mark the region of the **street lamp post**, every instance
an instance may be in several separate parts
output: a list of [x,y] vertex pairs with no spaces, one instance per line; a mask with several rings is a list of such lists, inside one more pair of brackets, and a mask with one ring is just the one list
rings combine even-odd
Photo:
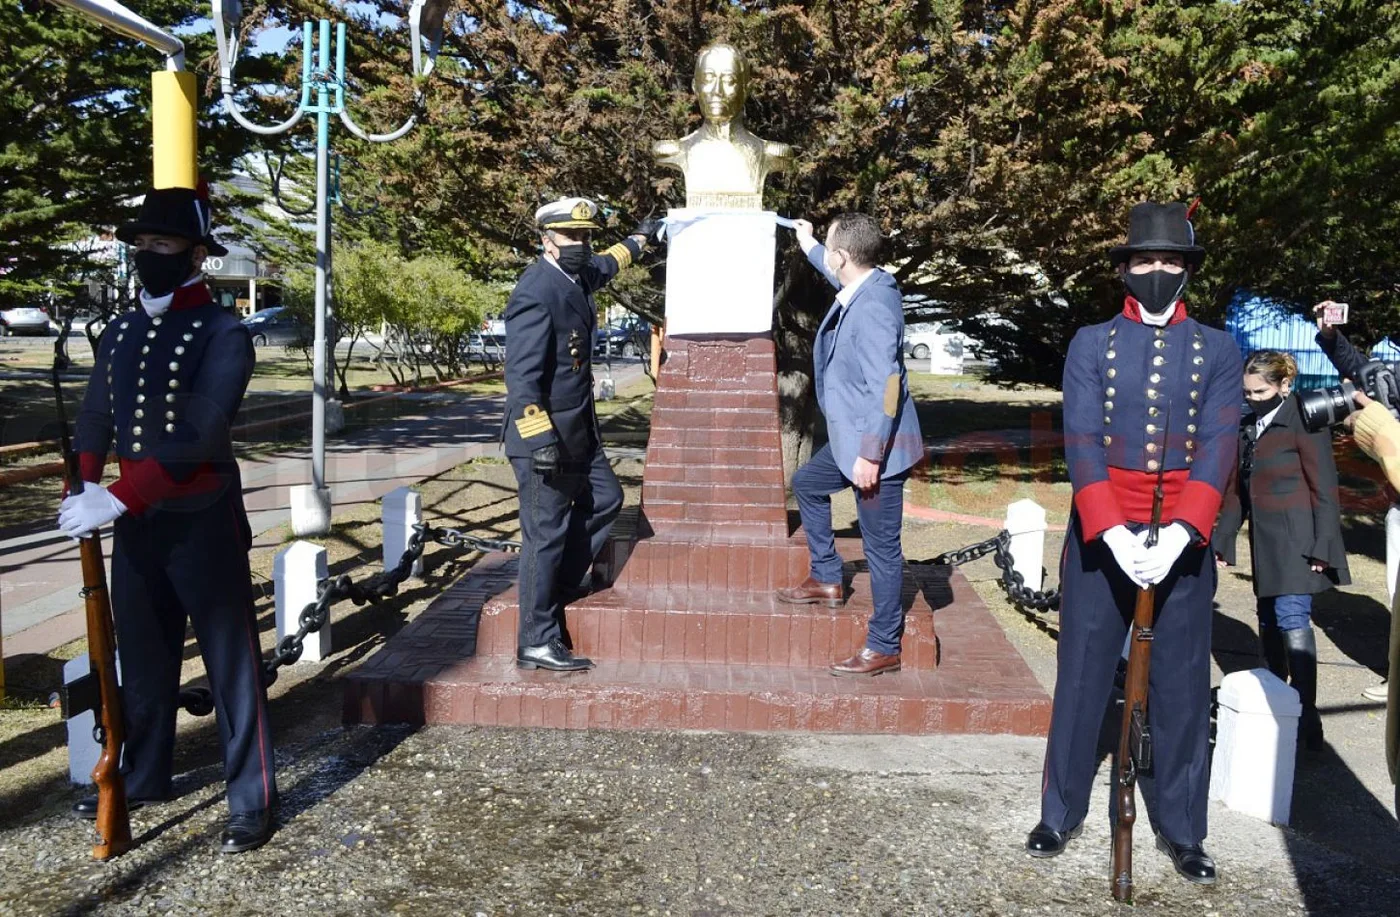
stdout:
[[[298,536],[327,534],[331,527],[331,495],[325,479],[325,449],[327,378],[327,324],[330,288],[331,239],[329,177],[329,132],[331,115],[338,116],[343,125],[359,139],[377,143],[397,141],[416,125],[416,111],[396,130],[381,134],[370,133],[355,123],[345,106],[345,25],[337,22],[332,65],[331,21],[323,19],[317,22],[314,67],[313,62],[313,23],[303,23],[301,96],[297,109],[284,123],[260,126],[246,117],[235,101],[232,73],[237,60],[239,41],[237,27],[241,11],[241,0],[213,0],[212,7],[220,64],[220,89],[226,112],[243,127],[262,136],[288,132],[306,114],[316,115],[316,245],[312,428],[312,485],[292,490],[292,528]],[[414,77],[425,77],[432,71],[443,36],[448,0],[414,0],[409,13]],[[422,40],[429,42],[428,56],[424,60]]]

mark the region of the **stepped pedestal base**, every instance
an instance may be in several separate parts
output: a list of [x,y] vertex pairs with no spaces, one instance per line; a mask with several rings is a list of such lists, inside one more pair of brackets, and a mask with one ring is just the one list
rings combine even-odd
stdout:
[[[347,723],[475,724],[589,728],[665,728],[860,733],[1001,733],[1041,735],[1048,729],[1051,702],[970,586],[957,570],[918,565],[908,568],[904,592],[908,610],[902,671],[869,679],[836,678],[825,667],[860,647],[870,611],[868,576],[859,562],[846,565],[850,597],[844,609],[784,605],[759,592],[731,593],[717,589],[607,589],[569,607],[569,630],[577,650],[599,662],[592,672],[569,675],[515,669],[514,559],[498,554],[484,560],[347,679],[344,714]],[[858,542],[841,544],[844,556],[858,556]]]

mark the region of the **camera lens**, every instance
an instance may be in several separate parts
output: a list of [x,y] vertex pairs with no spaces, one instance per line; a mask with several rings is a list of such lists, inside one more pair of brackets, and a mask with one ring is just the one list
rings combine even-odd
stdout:
[[1300,412],[1305,428],[1311,432],[1316,432],[1340,423],[1356,409],[1352,396],[1356,390],[1351,384],[1345,382],[1340,386],[1313,390],[1299,393]]

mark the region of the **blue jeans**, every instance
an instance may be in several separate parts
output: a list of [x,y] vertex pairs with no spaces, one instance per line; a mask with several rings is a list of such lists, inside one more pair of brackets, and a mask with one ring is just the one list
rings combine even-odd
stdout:
[[[876,490],[868,496],[856,492],[859,528],[871,578],[871,591],[874,609],[868,628],[866,647],[883,654],[899,654],[904,626],[904,616],[901,598],[904,560],[901,541],[903,486],[907,473],[880,480]],[[831,516],[830,496],[854,485],[837,466],[828,444],[822,448],[793,477],[793,488],[809,547],[812,577],[822,583],[842,583],[842,560],[835,547]]]
[[1309,594],[1262,597],[1257,598],[1257,611],[1259,621],[1262,627],[1275,627],[1282,631],[1298,630],[1309,627],[1313,595]]

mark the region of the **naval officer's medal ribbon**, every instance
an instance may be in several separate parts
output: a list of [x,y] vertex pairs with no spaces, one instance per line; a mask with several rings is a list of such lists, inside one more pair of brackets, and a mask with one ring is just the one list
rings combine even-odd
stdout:
[[577,372],[581,369],[582,344],[583,338],[582,333],[577,329],[572,329],[569,334],[568,342],[569,346],[569,354],[573,359],[572,371]]

